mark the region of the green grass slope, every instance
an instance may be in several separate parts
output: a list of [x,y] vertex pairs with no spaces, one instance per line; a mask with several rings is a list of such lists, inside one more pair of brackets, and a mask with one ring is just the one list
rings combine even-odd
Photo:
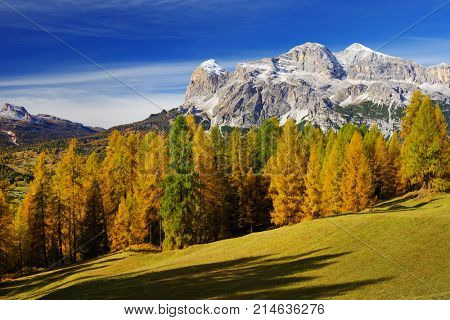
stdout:
[[237,238],[204,245],[199,245],[183,250],[155,254],[132,252],[113,254],[84,263],[6,282],[0,283],[0,298],[6,299],[233,299],[450,299],[450,195],[441,194],[430,198],[418,198],[413,194],[381,204],[370,212],[330,217]]

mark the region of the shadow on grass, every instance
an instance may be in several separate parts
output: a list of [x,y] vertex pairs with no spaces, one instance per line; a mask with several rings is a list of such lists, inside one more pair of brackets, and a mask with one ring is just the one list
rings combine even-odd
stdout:
[[412,206],[405,206],[401,204],[413,198],[417,198],[417,195],[411,195],[403,198],[385,202],[359,212],[350,212],[340,213],[324,217],[322,218],[330,218],[341,217],[351,215],[360,215],[369,214],[384,213],[388,213],[392,211],[401,212],[405,212],[409,211],[411,212],[419,209],[426,205],[427,205],[437,200],[438,199],[424,200]]
[[387,280],[387,278],[380,278],[336,284],[317,286],[308,285],[308,282],[317,278],[312,276],[302,275],[308,271],[317,270],[339,262],[339,258],[350,253],[324,254],[320,249],[300,255],[279,258],[266,256],[249,257],[223,262],[205,264],[160,271],[127,274],[112,278],[94,279],[46,293],[41,299],[191,299],[312,299],[327,298],[340,295],[346,292]]
[[94,260],[78,264],[49,270],[36,275],[31,278],[27,276],[28,277],[21,278],[14,280],[0,283],[0,299],[4,298],[12,294],[18,294],[34,290],[37,290],[55,282],[61,281],[77,272],[89,271],[101,269],[116,261],[124,259],[125,258],[119,258],[111,257],[100,262],[100,266],[93,266],[99,263],[98,261]]
[[414,194],[392,200],[385,201],[380,204],[374,206],[374,209],[379,208],[384,208],[400,204],[400,203],[405,202],[412,199],[417,198],[417,194]]
[[419,209],[426,205],[427,205],[435,201],[436,201],[436,199],[432,199],[426,201],[420,202],[412,206],[404,206],[400,204],[402,202],[398,202],[390,206],[389,206],[382,210],[377,210],[378,207],[374,208],[375,209],[371,212],[373,213],[388,212],[394,211],[399,212],[407,211],[411,211],[411,212]]

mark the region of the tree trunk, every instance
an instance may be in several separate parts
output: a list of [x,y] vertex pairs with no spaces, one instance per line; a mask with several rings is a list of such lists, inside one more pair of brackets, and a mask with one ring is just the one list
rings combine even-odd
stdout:
[[150,246],[152,243],[152,223],[151,220],[148,224],[148,228],[149,242]]
[[76,217],[74,213],[73,215],[73,222],[72,220],[73,226],[73,262],[76,263],[76,244],[77,246],[76,239],[76,225],[75,227],[76,221]]
[[62,248],[62,231],[61,222],[58,222],[58,253],[61,265],[64,265],[64,260]]
[[159,221],[159,247],[162,248],[162,219],[160,216]]
[[44,200],[42,195],[41,198],[41,220],[42,218],[41,225],[41,235],[42,247],[44,258],[45,267],[47,268],[49,264],[49,263],[46,250],[46,245],[45,226],[45,217]]
[[23,260],[22,245],[22,241],[20,241],[19,245],[20,261],[20,270],[22,277],[23,275]]

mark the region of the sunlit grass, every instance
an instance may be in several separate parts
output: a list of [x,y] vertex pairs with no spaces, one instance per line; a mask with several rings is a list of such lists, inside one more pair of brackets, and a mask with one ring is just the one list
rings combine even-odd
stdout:
[[23,278],[0,284],[0,298],[7,299],[215,299],[225,298],[246,299],[252,298],[269,299],[409,299],[450,298],[450,195],[423,195],[412,194],[380,204],[368,212],[325,218],[209,244],[193,246],[187,249],[156,254],[141,252],[128,252],[113,254],[77,265]]

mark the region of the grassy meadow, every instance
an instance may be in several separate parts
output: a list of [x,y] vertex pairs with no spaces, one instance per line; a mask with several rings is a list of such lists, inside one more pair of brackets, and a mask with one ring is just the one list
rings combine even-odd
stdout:
[[370,210],[357,214],[349,214],[314,220],[294,225],[203,245],[196,245],[183,250],[154,253],[129,251],[109,255],[82,263],[0,283],[0,299],[450,299],[450,194],[423,196],[409,194],[378,205]]

